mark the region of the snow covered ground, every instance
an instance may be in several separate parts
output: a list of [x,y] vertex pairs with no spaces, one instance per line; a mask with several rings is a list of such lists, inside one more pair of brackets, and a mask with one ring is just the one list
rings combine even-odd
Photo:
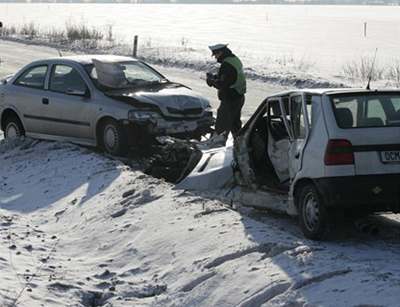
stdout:
[[[216,190],[203,194],[176,190],[173,185],[143,174],[138,163],[129,167],[121,162],[104,156],[90,149],[70,144],[40,141],[28,139],[9,141],[0,138],[0,306],[240,306],[397,306],[400,298],[400,218],[396,215],[376,215],[360,222],[358,227],[344,220],[330,242],[314,242],[304,239],[295,221],[287,216],[243,208],[234,211]],[[15,48],[15,62],[21,61],[23,55],[40,56],[50,50],[33,47]],[[190,79],[191,72],[175,70],[184,79]],[[359,228],[376,230],[373,234]]]
[[377,235],[359,233],[350,225],[345,224],[333,242],[320,243],[304,240],[294,221],[284,216],[250,210],[234,211],[227,204],[213,198],[211,193],[204,195],[177,190],[170,184],[143,174],[138,166],[129,167],[118,161],[103,156],[88,149],[69,144],[24,139],[12,142],[0,140],[0,306],[270,306],[398,306],[400,285],[399,253],[400,249],[400,222],[391,216],[375,217],[374,221],[381,232]]

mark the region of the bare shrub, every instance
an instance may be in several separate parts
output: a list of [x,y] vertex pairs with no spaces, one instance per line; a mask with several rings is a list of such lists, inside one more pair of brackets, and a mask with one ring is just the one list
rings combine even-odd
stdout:
[[189,43],[189,39],[188,39],[184,37],[182,37],[181,40],[181,46],[185,49],[183,50],[187,50],[188,48]]
[[400,60],[396,60],[393,65],[388,68],[387,77],[387,78],[395,83],[397,87],[400,87]]
[[149,38],[146,38],[145,43],[144,43],[146,48],[152,48],[152,41],[151,37],[147,37]]
[[1,31],[1,34],[5,36],[9,36],[14,35],[17,33],[17,30],[15,26],[13,25],[11,26],[4,26]]
[[380,66],[377,62],[373,63],[374,61],[373,57],[363,56],[358,60],[352,61],[346,64],[342,67],[342,71],[345,77],[352,79],[367,80],[370,76],[373,81],[384,79],[385,68]]
[[66,40],[66,34],[64,30],[60,30],[53,28],[52,28],[45,32],[42,35],[42,36],[49,39],[50,42],[62,42]]
[[309,61],[303,57],[299,58],[294,56],[290,54],[284,54],[279,56],[271,58],[267,58],[266,61],[268,63],[272,63],[276,65],[277,67],[286,69],[287,70],[299,71],[304,73],[311,69],[311,68],[316,64],[310,61]]
[[287,66],[292,66],[292,65],[295,61],[293,56],[291,55],[287,55],[285,54],[275,58],[274,61],[274,62],[280,66],[286,67]]
[[7,36],[22,36],[29,39],[36,38],[43,41],[59,44],[68,44],[76,48],[96,49],[101,48],[112,48],[116,46],[116,39],[113,32],[113,26],[109,25],[104,33],[94,27],[89,27],[83,22],[79,23],[67,22],[64,29],[59,29],[55,27],[43,30],[39,30],[39,27],[32,22],[30,22],[18,27],[12,26],[3,27],[0,35]]
[[90,28],[83,23],[82,23],[78,25],[71,23],[67,23],[66,26],[66,35],[68,40],[72,42],[72,41],[83,40],[102,40],[104,36],[102,32],[94,28]]
[[110,24],[110,25],[107,26],[106,40],[111,43],[112,42],[114,41],[113,27],[114,26]]
[[36,25],[32,22],[29,23],[27,23],[23,24],[19,31],[20,34],[23,35],[27,36],[31,38],[38,36],[39,30]]

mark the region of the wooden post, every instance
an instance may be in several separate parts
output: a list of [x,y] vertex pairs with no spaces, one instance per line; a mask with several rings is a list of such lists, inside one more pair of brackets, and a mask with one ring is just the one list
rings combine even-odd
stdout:
[[368,36],[367,35],[367,22],[364,22],[364,37]]
[[133,57],[137,57],[138,40],[138,35],[136,35],[134,36],[133,47]]

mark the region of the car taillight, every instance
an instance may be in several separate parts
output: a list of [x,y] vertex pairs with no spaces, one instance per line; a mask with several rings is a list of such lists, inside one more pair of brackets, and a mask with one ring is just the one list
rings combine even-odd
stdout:
[[349,165],[354,164],[354,155],[352,145],[350,141],[343,139],[333,139],[328,142],[326,149],[324,160],[325,165]]

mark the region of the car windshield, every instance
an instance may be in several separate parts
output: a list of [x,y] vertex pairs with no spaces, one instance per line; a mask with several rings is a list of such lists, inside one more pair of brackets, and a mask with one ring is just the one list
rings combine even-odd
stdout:
[[344,128],[360,128],[375,127],[400,126],[400,93],[387,94],[377,93],[369,93],[366,95],[359,94],[357,95],[351,94],[332,96],[331,99],[334,110],[336,120],[339,127]]
[[133,87],[157,83],[162,83],[167,81],[162,75],[144,63],[137,61],[114,62],[110,63],[97,61],[93,60],[94,64],[85,65],[85,69],[97,87],[102,87],[101,86],[112,89],[128,88]]

